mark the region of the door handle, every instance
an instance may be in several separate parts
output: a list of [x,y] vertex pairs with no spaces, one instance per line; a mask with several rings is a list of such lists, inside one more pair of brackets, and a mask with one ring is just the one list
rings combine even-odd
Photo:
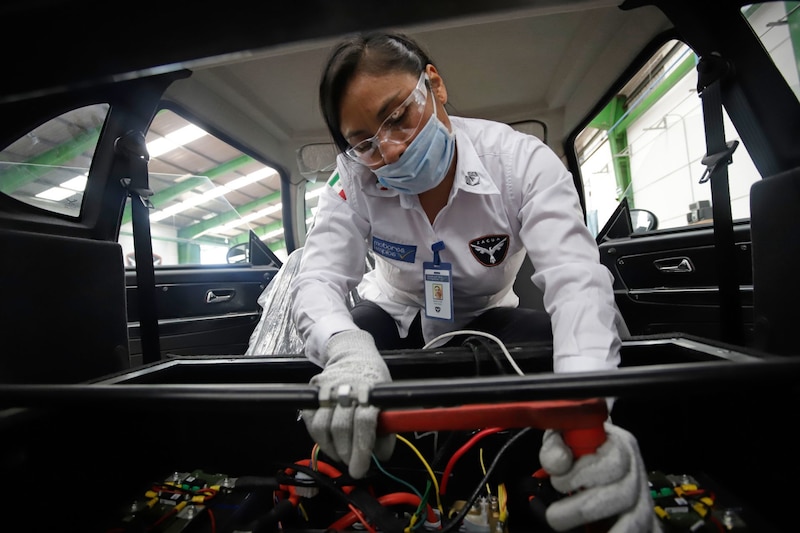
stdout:
[[661,259],[654,261],[654,265],[659,271],[669,273],[687,273],[695,271],[692,261],[687,257],[677,257],[675,258],[671,258]]
[[206,292],[205,301],[208,304],[213,304],[226,302],[231,300],[235,295],[235,289],[211,289]]

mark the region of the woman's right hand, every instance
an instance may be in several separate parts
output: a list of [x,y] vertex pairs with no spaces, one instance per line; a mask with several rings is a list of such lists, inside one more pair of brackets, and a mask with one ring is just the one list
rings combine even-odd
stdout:
[[[369,468],[373,451],[381,461],[390,457],[396,440],[394,435],[386,435],[376,438],[376,432],[379,409],[374,406],[360,404],[358,400],[368,398],[368,392],[376,383],[391,382],[391,375],[370,334],[362,330],[348,330],[336,334],[328,340],[325,350],[326,363],[324,369],[310,380],[310,384],[318,386],[322,390],[329,390],[333,401],[331,406],[323,406],[315,410],[303,410],[302,417],[310,435],[324,453],[332,459],[347,464],[350,477],[362,478]],[[351,400],[342,402],[338,401],[339,394],[349,394]]]

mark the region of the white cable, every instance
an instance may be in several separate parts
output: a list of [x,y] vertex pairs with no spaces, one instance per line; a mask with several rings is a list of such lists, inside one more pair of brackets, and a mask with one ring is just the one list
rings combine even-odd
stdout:
[[519,367],[500,339],[493,335],[488,333],[475,330],[457,330],[455,331],[446,333],[438,336],[426,344],[422,349],[429,349],[435,343],[440,340],[462,334],[469,334],[483,336],[495,341],[499,345],[505,356],[518,375],[524,376],[523,372]]
[[433,430],[435,431],[430,431],[421,433],[415,431],[414,436],[415,440],[419,440],[427,436],[432,435],[433,437],[433,446],[434,454],[438,453],[438,441],[439,431]]

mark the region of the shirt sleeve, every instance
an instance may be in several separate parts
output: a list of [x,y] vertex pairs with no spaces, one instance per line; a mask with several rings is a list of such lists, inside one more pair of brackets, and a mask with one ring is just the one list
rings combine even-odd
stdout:
[[576,372],[612,369],[618,367],[620,361],[619,352],[621,343],[618,330],[618,314],[613,291],[613,275],[599,260],[599,251],[594,238],[584,222],[583,213],[571,174],[549,147],[537,141],[524,143],[516,153],[515,165],[523,180],[520,211],[521,235],[535,270],[532,280],[543,292],[543,302],[553,325],[554,372]]
[[348,185],[344,174],[345,170],[340,164],[320,196],[314,224],[306,239],[299,268],[289,287],[292,301],[292,317],[305,346],[305,355],[313,362],[324,367],[326,356],[323,351],[328,339],[337,332],[358,328],[354,323],[346,303],[346,297],[362,278],[365,271],[366,241],[369,225],[367,221],[355,212],[347,201]]

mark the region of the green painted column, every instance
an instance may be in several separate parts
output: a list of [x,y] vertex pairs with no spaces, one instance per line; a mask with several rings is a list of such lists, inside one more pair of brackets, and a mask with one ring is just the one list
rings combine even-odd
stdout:
[[590,124],[590,126],[606,131],[608,136],[609,148],[611,152],[616,185],[619,193],[616,201],[621,201],[623,191],[627,197],[629,204],[633,209],[633,194],[629,186],[631,182],[630,159],[627,150],[628,146],[627,131],[621,123],[626,111],[627,98],[623,95],[619,95],[612,99],[609,103]]
[[[630,187],[631,181],[630,159],[628,148],[627,129],[618,126],[612,127],[608,132],[608,138],[612,156],[612,161],[614,169],[618,194],[616,200],[621,201],[623,196],[627,198],[630,208],[635,208],[632,188]],[[615,124],[624,116],[627,99],[624,95],[618,95],[611,103],[611,113]]]
[[[178,196],[183,193],[205,184],[210,180],[213,181],[221,175],[232,171],[254,160],[247,155],[243,155],[235,158],[205,172],[203,176],[194,176],[167,188],[153,195],[150,199],[153,204],[156,208],[162,206],[168,201]],[[131,221],[131,212],[129,203],[127,203],[123,214],[122,225]]]
[[[233,210],[228,212],[222,213],[214,217],[183,228],[179,231],[178,236],[183,239],[192,239],[207,230],[242,218],[239,212]],[[281,198],[281,191],[277,191],[266,196],[238,207],[238,210],[244,213],[250,213],[259,209],[264,205],[268,205]]]
[[178,244],[178,263],[182,265],[185,264],[199,264],[201,261],[201,255],[200,246],[195,243],[184,243],[182,242]]
[[625,109],[628,104],[625,96],[619,95],[608,104],[588,126],[607,131],[609,145],[612,155],[617,190],[621,192],[616,201],[621,201],[623,190],[631,208],[635,207],[633,192],[629,187],[632,180],[628,150],[627,130],[630,124],[637,119],[648,110],[682,79],[696,68],[697,60],[696,55],[692,53],[678,65],[640,101],[632,109]]

